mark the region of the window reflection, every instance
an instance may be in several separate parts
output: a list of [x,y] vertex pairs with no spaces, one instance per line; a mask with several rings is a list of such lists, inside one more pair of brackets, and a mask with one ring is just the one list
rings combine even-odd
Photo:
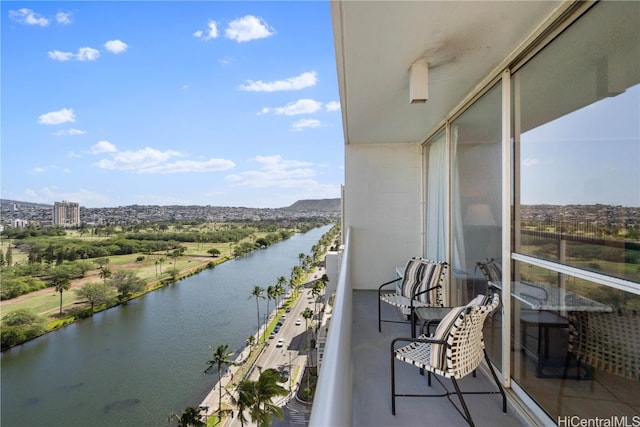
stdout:
[[[640,2],[599,2],[511,76],[514,136],[514,252],[522,256],[512,264],[511,301],[512,378],[555,420],[570,417],[612,419],[627,416],[629,422],[640,419],[640,390],[640,285],[640,231],[640,49]],[[585,277],[597,277],[599,283],[588,281]],[[564,274],[579,269],[576,276]]]
[[514,351],[512,355],[513,377],[554,419],[561,416],[602,417],[640,415],[640,404],[636,397],[640,391],[640,296],[558,273],[532,265],[516,262],[512,287],[512,326]]

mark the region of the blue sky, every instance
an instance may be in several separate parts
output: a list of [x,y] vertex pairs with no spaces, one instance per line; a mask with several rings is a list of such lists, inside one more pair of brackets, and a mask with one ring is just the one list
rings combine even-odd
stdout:
[[640,85],[634,85],[615,97],[605,98],[540,126],[523,134],[521,140],[522,175],[521,180],[521,200],[523,204],[598,204],[640,207]]
[[44,203],[67,200],[89,207],[185,204],[270,208],[287,206],[299,199],[338,198],[343,180],[343,139],[329,3],[325,1],[297,2],[116,2],[1,2],[1,115],[1,198]]

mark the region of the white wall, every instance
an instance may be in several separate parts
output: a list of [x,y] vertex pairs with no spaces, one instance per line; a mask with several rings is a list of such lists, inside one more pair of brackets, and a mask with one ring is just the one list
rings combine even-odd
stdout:
[[405,266],[408,257],[422,255],[421,192],[421,149],[419,144],[361,144],[353,145],[347,144],[345,148],[345,195],[343,200],[345,216],[345,227],[351,227],[351,282],[354,289],[376,289],[381,283],[395,278],[395,266]]

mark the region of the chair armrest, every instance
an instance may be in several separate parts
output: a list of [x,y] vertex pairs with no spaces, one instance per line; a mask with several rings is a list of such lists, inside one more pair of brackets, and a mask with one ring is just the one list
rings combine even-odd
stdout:
[[411,303],[410,305],[412,309],[413,307],[413,302],[416,297],[420,295],[431,291],[438,288],[442,288],[442,286],[440,285],[436,285],[420,292],[418,292],[412,295],[411,299]]
[[380,294],[381,291],[384,286],[387,286],[396,282],[402,279],[403,278],[399,277],[390,281],[386,282],[379,286],[378,290],[378,294]]
[[448,341],[444,340],[439,340],[432,338],[415,338],[400,337],[393,339],[390,345],[392,353],[395,349],[396,342],[403,342],[433,344],[439,344],[446,345]]
[[430,320],[423,325],[423,327],[426,326],[427,328],[427,333],[430,334],[430,329],[432,325],[439,325],[442,319],[434,319]]

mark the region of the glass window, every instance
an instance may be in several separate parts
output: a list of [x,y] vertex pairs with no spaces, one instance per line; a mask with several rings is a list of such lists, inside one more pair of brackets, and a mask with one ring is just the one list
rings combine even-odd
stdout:
[[519,134],[519,167],[520,177],[518,213],[520,222],[517,252],[640,283],[640,25],[639,6],[637,2],[613,2],[598,5],[513,76],[514,92],[519,100],[517,122]]
[[[633,288],[640,280],[640,59],[640,2],[599,2],[512,76],[515,158],[514,248],[519,260],[513,263],[513,279],[511,283],[512,377],[553,419],[566,424],[598,418],[618,423],[640,419],[640,406],[636,397],[640,392],[640,287]],[[597,277],[598,283],[590,281],[586,277]],[[619,283],[630,284],[621,291]]]
[[[501,190],[502,186],[501,173],[501,83],[498,83],[451,124],[452,165],[451,170],[451,194],[452,266],[451,270],[452,288],[456,293],[451,303],[465,304],[479,294],[486,294],[491,291],[487,288],[487,281],[481,270],[477,268],[477,263],[490,259],[501,260]],[[501,362],[500,349],[501,335],[499,331],[501,313],[496,313],[484,325],[492,331],[485,330],[485,342],[492,362],[499,366]]]

